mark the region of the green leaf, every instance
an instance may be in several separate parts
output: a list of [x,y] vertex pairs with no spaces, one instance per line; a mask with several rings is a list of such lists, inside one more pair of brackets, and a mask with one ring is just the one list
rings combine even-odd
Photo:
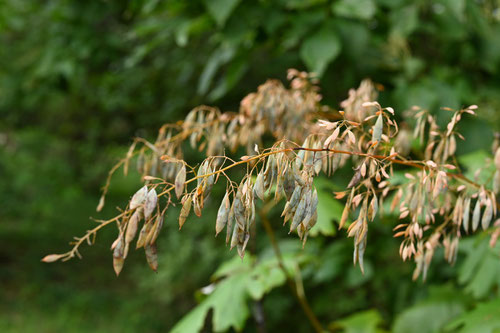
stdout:
[[307,66],[309,70],[315,73],[319,76],[322,76],[328,65],[330,63],[337,57],[341,49],[341,42],[333,29],[325,27],[307,38],[302,44],[300,51],[300,56]]
[[375,4],[373,0],[340,0],[332,4],[332,11],[337,15],[350,18],[361,19],[367,20],[372,18],[375,14],[376,8]]
[[[213,311],[213,327],[216,332],[226,331],[232,328],[237,331],[242,330],[250,312],[247,303],[249,298],[258,300],[274,288],[285,283],[286,279],[285,275],[281,269],[277,260],[274,256],[258,261],[252,255],[248,254],[242,260],[237,256],[222,264],[214,274],[212,279],[219,280],[214,286],[214,290],[196,307],[179,322],[173,329],[173,333],[197,332],[202,328],[205,318],[211,308]],[[288,267],[296,265],[297,257],[283,257],[284,265]]]
[[397,316],[394,322],[392,331],[395,333],[428,333],[441,332],[448,322],[464,312],[465,309],[464,300],[461,294],[456,291],[453,287],[441,286],[435,288],[433,295],[431,294],[427,300],[407,309]]
[[207,313],[210,309],[210,304],[206,303],[202,303],[196,307],[185,316],[172,328],[171,333],[198,333],[202,329],[205,319]]
[[228,44],[224,44],[214,51],[208,60],[199,78],[197,92],[202,95],[207,93],[214,78],[216,74],[220,67],[228,62],[234,57],[235,51],[234,47]]
[[[494,165],[492,164],[489,165],[484,162],[488,159],[491,158],[491,154],[483,150],[477,150],[468,154],[460,156],[458,158],[459,163],[465,166],[465,170],[464,175],[470,179],[475,179],[480,183],[488,183],[495,169]],[[482,170],[477,176],[476,174],[477,170]]]
[[500,329],[500,299],[496,299],[486,303],[481,303],[473,310],[462,315],[447,326],[446,329],[453,330],[462,333],[474,333],[478,332],[485,333],[489,333],[498,332]]
[[220,27],[224,26],[224,25],[229,17],[240,1],[241,0],[205,0],[204,3],[210,15],[214,18],[216,22]]
[[248,65],[245,58],[242,57],[234,61],[227,67],[226,74],[220,79],[218,83],[208,96],[210,101],[214,101],[222,97],[230,90],[236,85],[246,72]]
[[500,269],[498,265],[498,256],[497,254],[500,247],[499,243],[495,248],[491,249],[488,244],[488,239],[479,239],[479,235],[475,240],[475,245],[467,249],[468,254],[459,271],[459,282],[466,285],[465,290],[470,293],[476,298],[481,298],[486,296],[500,284]]
[[344,205],[333,197],[331,182],[322,178],[317,178],[313,181],[318,192],[318,205],[317,210],[318,216],[317,223],[310,231],[310,236],[315,236],[320,233],[327,236],[332,236],[336,234],[336,229],[333,220],[340,221],[344,207]]
[[315,236],[319,233],[324,234],[322,235],[332,236],[336,234],[336,229],[333,220],[340,221],[342,214],[344,206],[340,202],[334,198],[332,193],[319,189],[318,190],[318,205],[317,210],[318,216],[317,223],[310,231],[311,236]]
[[335,322],[335,326],[339,326],[344,329],[344,333],[375,333],[378,331],[377,326],[383,322],[381,316],[377,310],[370,310],[362,312],[356,313],[344,319]]
[[396,9],[390,12],[389,17],[391,28],[391,34],[396,34],[402,36],[409,36],[418,26],[418,7],[414,4],[410,5]]

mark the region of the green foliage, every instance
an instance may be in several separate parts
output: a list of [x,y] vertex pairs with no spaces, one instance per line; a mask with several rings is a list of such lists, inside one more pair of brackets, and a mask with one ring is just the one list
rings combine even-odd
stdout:
[[476,308],[470,312],[462,315],[447,326],[448,329],[452,329],[458,332],[463,333],[481,332],[490,333],[498,332],[500,329],[500,300],[497,299],[492,301],[478,304]]
[[[236,256],[227,262],[222,264],[212,277],[215,282],[204,289],[208,295],[197,307],[188,314],[173,328],[172,332],[178,333],[199,332],[204,323],[209,310],[213,309],[213,332],[223,332],[232,327],[236,330],[242,330],[250,312],[247,304],[250,299],[259,300],[273,289],[284,284],[286,280],[286,276],[281,269],[276,258],[269,258],[260,260],[248,254],[243,260]],[[294,268],[303,260],[294,256],[286,256],[283,262],[288,272],[295,272]]]
[[383,321],[379,313],[375,310],[368,310],[366,311],[360,312],[338,321],[334,325],[344,329],[344,333],[380,333],[385,332],[377,327],[383,322]]

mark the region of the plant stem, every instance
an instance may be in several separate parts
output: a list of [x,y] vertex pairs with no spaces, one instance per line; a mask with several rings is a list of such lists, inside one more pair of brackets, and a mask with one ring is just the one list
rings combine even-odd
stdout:
[[259,215],[263,223],[266,233],[270,239],[276,257],[279,265],[281,269],[285,275],[287,283],[292,292],[294,296],[298,301],[301,307],[308,319],[315,332],[320,333],[325,331],[322,326],[318,319],[314,313],[307,300],[304,293],[299,293],[296,285],[285,266],[283,260],[274,232],[270,223],[267,217],[267,214],[270,208],[273,206],[268,203],[259,211]]

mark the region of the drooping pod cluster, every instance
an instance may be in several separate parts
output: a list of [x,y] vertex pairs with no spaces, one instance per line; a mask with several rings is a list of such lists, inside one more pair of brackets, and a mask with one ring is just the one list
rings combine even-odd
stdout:
[[113,266],[117,275],[119,274],[123,267],[124,261],[128,254],[130,244],[136,237],[140,222],[144,221],[143,225],[139,233],[138,239],[136,243],[136,249],[143,247],[145,251],[147,262],[153,270],[156,270],[158,265],[157,260],[156,240],[162,227],[164,218],[162,213],[158,212],[158,197],[155,188],[148,190],[148,186],[144,186],[135,193],[132,197],[129,204],[128,210],[119,224],[119,233],[118,237],[114,242],[111,247],[113,251]]

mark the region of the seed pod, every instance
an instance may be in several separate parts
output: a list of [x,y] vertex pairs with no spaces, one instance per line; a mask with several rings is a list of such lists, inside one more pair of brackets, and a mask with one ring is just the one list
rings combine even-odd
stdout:
[[479,224],[480,218],[480,199],[478,198],[473,212],[472,227],[472,231],[476,231],[477,228]]
[[202,207],[201,207],[203,200],[202,198],[200,201],[200,197],[196,192],[193,196],[192,204],[193,202],[194,211],[196,216],[201,217],[202,213],[201,212]]
[[383,118],[382,113],[380,113],[374,126],[373,125],[372,139],[372,143],[379,142],[380,142],[382,136],[383,126]]
[[153,188],[148,192],[145,203],[144,212],[144,218],[147,220],[149,218],[156,207],[157,201],[158,199],[157,194],[155,189]]
[[136,235],[138,227],[138,224],[141,219],[142,209],[137,209],[132,215],[128,223],[125,237],[125,241],[126,243],[130,243]]
[[493,192],[497,194],[500,193],[500,169],[496,170],[493,180],[493,186],[492,184]]
[[51,255],[46,255],[42,260],[42,262],[49,263],[54,262],[64,257],[64,255],[60,254],[49,254]]
[[239,229],[237,224],[235,224],[233,229],[232,238],[231,236],[230,250],[232,250],[239,242],[239,233],[241,232]]
[[358,169],[353,176],[349,183],[347,187],[349,189],[354,187],[359,184],[362,178],[362,176],[360,170]]
[[219,208],[216,221],[216,236],[222,231],[227,223],[231,207],[229,198],[229,194],[227,191]]
[[324,143],[323,148],[329,148],[330,144],[335,141],[338,136],[340,132],[340,127],[337,127],[330,136],[326,139]]
[[307,205],[310,200],[310,188],[303,193],[299,203],[297,207],[296,211],[291,223],[289,232],[292,232],[299,224],[303,219],[306,213],[306,211]]
[[125,246],[124,240],[122,235],[120,235],[113,252],[113,267],[116,275],[118,276],[120,273],[123,267],[124,261],[124,244]]
[[136,249],[143,247],[146,241],[146,239],[154,223],[153,224],[152,220],[148,220],[143,226],[139,234],[139,236],[136,245]]
[[296,205],[297,205],[300,199],[302,191],[302,187],[298,186],[296,186],[292,195],[290,199],[286,204],[284,209],[281,215],[282,217],[287,215],[288,213],[289,212],[296,209]]
[[346,204],[343,210],[343,211],[340,222],[339,223],[339,230],[342,229],[345,223],[346,222],[349,215],[349,206],[350,205]]
[[283,189],[285,193],[287,200],[291,200],[290,199],[296,186],[295,185],[295,179],[293,171],[291,166],[288,166],[285,171],[283,183]]
[[262,200],[264,200],[264,175],[261,171],[257,176],[256,181],[254,187],[254,193]]
[[162,228],[164,219],[162,215],[158,215],[158,216],[154,224],[146,238],[145,244],[151,244],[155,243],[158,236]]
[[147,244],[144,246],[145,250],[145,253],[147,261],[151,269],[156,272],[158,267],[157,247],[155,243],[151,244]]
[[180,198],[183,193],[184,189],[184,185],[186,180],[186,168],[184,164],[183,164],[176,176],[175,181],[175,191],[177,198]]
[[368,218],[371,222],[372,221],[374,220],[378,210],[378,198],[375,196],[373,196],[373,197],[368,208]]
[[185,222],[190,212],[192,204],[192,196],[190,195],[185,195],[182,200],[182,206],[181,211],[179,217],[179,230],[181,229]]
[[226,234],[226,245],[229,243],[233,226],[234,216],[234,200],[233,203],[230,209],[227,223]]
[[129,207],[130,209],[134,209],[140,206],[145,202],[148,192],[147,186],[145,185],[134,194],[131,199]]
[[358,228],[355,239],[353,258],[353,262],[354,264],[358,263],[360,267],[362,273],[364,274],[364,254],[366,247],[367,239],[366,224],[363,224],[363,227],[359,228]]
[[464,209],[462,223],[464,229],[466,233],[468,233],[469,225],[470,214],[470,210],[471,198],[469,197],[467,197],[464,202]]
[[482,217],[481,224],[481,225],[484,231],[485,230],[488,228],[493,216],[493,213],[492,202],[489,200],[488,199],[485,210]]

